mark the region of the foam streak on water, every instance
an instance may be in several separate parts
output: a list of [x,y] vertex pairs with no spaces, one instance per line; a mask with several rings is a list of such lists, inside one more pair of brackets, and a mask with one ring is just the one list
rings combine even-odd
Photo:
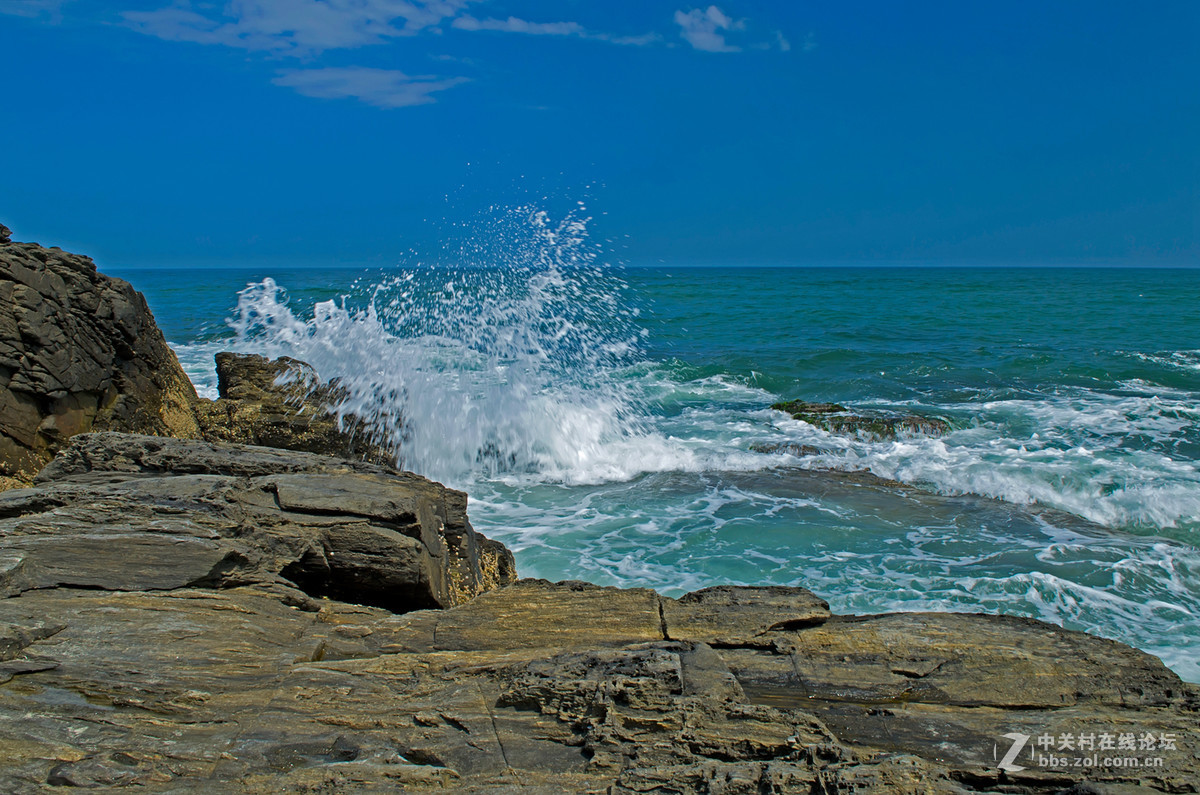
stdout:
[[[829,599],[838,611],[981,610],[1033,616],[1128,642],[1157,654],[1190,680],[1200,681],[1200,380],[1196,344],[1130,350],[1127,328],[1101,329],[1071,349],[1075,308],[1035,303],[1054,293],[1030,273],[1027,299],[976,294],[921,293],[920,279],[878,285],[831,274],[821,288],[811,276],[771,275],[772,316],[759,311],[765,296],[735,275],[622,275],[602,266],[581,209],[559,221],[533,208],[494,212],[474,236],[313,301],[290,300],[284,284],[259,279],[241,290],[226,338],[174,340],[182,362],[203,392],[213,393],[211,353],[227,348],[309,361],[324,378],[340,378],[350,397],[330,409],[362,418],[376,440],[390,446],[403,466],[469,491],[473,524],[515,549],[523,575],[655,587],[672,594],[718,583],[805,585]],[[954,429],[942,438],[867,439],[836,436],[765,407],[795,396],[944,417]],[[993,328],[1028,304],[1048,337],[1033,339],[1030,327]],[[874,288],[877,303],[908,289],[907,301],[850,316]],[[644,316],[637,309],[650,301],[629,287],[638,279],[661,303]],[[954,300],[974,326],[943,320]],[[878,330],[879,318],[904,317],[902,332]],[[1154,293],[1138,280],[1135,296]]]

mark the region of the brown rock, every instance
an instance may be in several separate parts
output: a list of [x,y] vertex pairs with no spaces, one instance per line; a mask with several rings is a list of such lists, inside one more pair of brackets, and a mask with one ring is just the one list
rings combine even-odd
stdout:
[[716,645],[752,645],[757,642],[770,646],[777,631],[818,625],[831,617],[828,603],[805,589],[779,586],[757,587],[718,586],[690,593],[677,600],[663,598],[663,617],[669,639],[699,641]]
[[287,357],[271,360],[261,356],[223,352],[216,355],[219,399],[215,401],[200,399],[196,405],[196,414],[204,438],[210,441],[243,443],[336,456],[382,464],[395,463],[396,456],[372,440],[369,430],[350,414],[339,415],[338,409],[346,397],[335,383],[322,383],[314,369],[306,363]]
[[[1200,780],[1195,693],[1149,656],[1111,642],[1030,621],[966,615],[894,614],[779,626],[778,616],[820,610],[819,600],[803,591],[716,589],[671,601],[646,591],[524,580],[454,608],[395,615],[378,608],[310,597],[281,583],[139,592],[50,587],[0,601],[0,672],[9,677],[0,692],[0,723],[0,782],[9,791],[72,783],[98,787],[137,786],[146,791],[312,792],[377,791],[692,793],[866,793],[1061,792],[1187,792]],[[1022,756],[1024,770],[1000,773],[992,749],[1007,749],[1006,733],[1134,731],[1172,736],[1177,750],[1160,752],[1164,766],[1143,770],[1099,765],[1084,771],[1046,769]],[[746,623],[750,645],[657,639],[670,602],[682,605],[730,604]],[[684,617],[667,635],[682,635],[694,618]]]

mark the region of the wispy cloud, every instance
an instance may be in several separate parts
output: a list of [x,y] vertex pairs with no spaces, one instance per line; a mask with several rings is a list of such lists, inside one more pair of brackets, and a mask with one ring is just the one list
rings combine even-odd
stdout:
[[536,35],[571,36],[582,36],[587,32],[580,24],[573,22],[532,22],[511,16],[506,19],[479,19],[469,15],[463,15],[453,20],[452,27],[457,29],[471,31],[492,31],[509,32]]
[[[301,58],[313,61],[324,52],[379,45],[423,33],[441,34],[448,30],[580,39],[637,47],[668,43],[659,31],[629,36],[591,29],[575,21],[533,21],[514,16],[500,18],[479,16],[468,12],[490,0],[223,0],[173,0],[170,5],[151,10],[124,11],[120,16],[125,27],[160,39],[221,46],[263,53],[273,58]],[[273,83],[316,98],[353,98],[381,109],[435,103],[434,94],[468,81],[458,76],[412,76],[397,70],[350,66],[311,68],[277,71]],[[792,44],[779,32],[772,42],[731,43],[726,36],[746,30],[745,20],[733,20],[713,4],[705,9],[679,10],[673,16],[681,37],[695,49],[710,52],[737,52],[743,48],[791,50]],[[0,13],[32,17],[55,16],[69,0],[0,0]],[[469,66],[469,58],[441,56]],[[801,46],[806,50],[814,46],[807,38]]]
[[[646,45],[662,40],[657,33],[624,36],[589,30],[574,21],[534,22],[512,16],[504,19],[480,18],[464,13],[471,3],[486,0],[235,0],[218,9],[217,4],[185,1],[153,11],[127,11],[121,15],[128,27],[143,33],[167,40],[212,44],[291,55],[309,55],[326,50],[366,46],[432,29],[440,32],[447,19],[454,29],[582,38],[624,45]],[[52,0],[15,0],[34,4]]]
[[46,17],[52,22],[60,22],[62,18],[62,7],[71,0],[0,0],[0,14],[31,18]]
[[431,95],[468,81],[463,77],[443,78],[428,76],[410,76],[400,71],[359,67],[332,67],[328,68],[283,70],[272,82],[277,85],[291,88],[306,96],[325,99],[353,98],[376,107],[390,109],[432,103],[436,101]]
[[351,48],[380,43],[392,38],[409,35],[436,26],[462,12],[472,0],[234,0],[218,10],[215,4],[188,2],[147,12],[128,11],[121,14],[127,25],[137,31],[160,38],[300,55],[331,49]]
[[715,5],[711,5],[705,10],[695,9],[685,12],[681,10],[675,12],[674,20],[680,28],[680,34],[694,49],[712,52],[739,52],[741,48],[727,43],[724,31],[740,30],[744,28],[744,22],[734,20],[727,16]]
[[643,46],[660,41],[662,37],[658,34],[652,33],[634,36],[623,36],[589,30],[575,22],[533,22],[511,16],[505,19],[497,19],[493,18],[481,19],[465,14],[454,19],[451,24],[453,28],[469,31],[490,31],[536,35],[575,37],[624,45]]

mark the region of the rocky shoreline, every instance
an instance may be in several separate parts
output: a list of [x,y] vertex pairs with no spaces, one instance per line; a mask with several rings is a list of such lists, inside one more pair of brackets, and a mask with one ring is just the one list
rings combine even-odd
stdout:
[[[1028,619],[943,613],[837,616],[821,598],[801,588],[717,587],[672,599],[647,590],[518,579],[510,551],[470,527],[465,494],[387,466],[387,455],[352,425],[324,411],[338,393],[299,362],[221,355],[219,401],[197,399],[142,298],[129,284],[98,274],[88,258],[10,240],[0,229],[0,478],[0,561],[0,784],[8,792],[41,792],[65,786],[162,792],[319,792],[380,791],[686,793],[1196,792],[1200,787],[1200,692],[1150,656],[1119,643]],[[870,433],[909,431],[916,419],[870,417]],[[845,409],[783,406],[824,422]]]

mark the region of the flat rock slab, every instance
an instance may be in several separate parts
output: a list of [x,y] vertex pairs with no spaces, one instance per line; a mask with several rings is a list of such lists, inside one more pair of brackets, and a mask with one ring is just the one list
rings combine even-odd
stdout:
[[677,600],[663,598],[663,615],[667,637],[676,640],[693,640],[718,645],[752,644],[759,642],[769,645],[774,641],[770,633],[820,624],[831,617],[828,603],[806,589],[780,586],[756,587],[717,586],[690,593]]
[[[1200,775],[1195,693],[1153,658],[1117,644],[1033,622],[970,615],[902,614],[854,618],[821,615],[820,601],[800,589],[711,589],[676,601],[684,605],[731,605],[748,628],[746,645],[665,639],[662,629],[669,601],[652,592],[530,580],[490,592],[463,606],[403,614],[312,597],[282,584],[137,593],[53,588],[0,600],[0,734],[0,787],[26,793],[66,785],[154,792],[279,792],[412,791],[500,792],[957,793],[972,791],[1056,793],[1087,780],[1115,793],[1193,791]],[[1011,733],[1076,735],[1113,730],[1174,737],[1175,748],[1154,771],[1097,767],[1084,772],[1040,767],[1021,756],[1022,770],[1003,773],[995,767]],[[803,615],[812,614],[810,623],[779,626],[779,615]],[[715,621],[702,612],[703,620],[678,623],[706,630]],[[1036,674],[1029,696],[1018,697],[1020,682]]]
[[659,595],[652,590],[607,588],[579,582],[552,584],[543,580],[524,580],[471,601],[460,610],[415,614],[397,620],[397,640],[406,651],[549,649],[614,646],[664,639]]
[[124,533],[93,533],[58,537],[36,537],[5,543],[6,552],[19,554],[24,562],[20,590],[52,588],[61,586],[134,591],[170,590],[222,581],[224,566],[236,567],[236,552],[215,541],[193,538]]

